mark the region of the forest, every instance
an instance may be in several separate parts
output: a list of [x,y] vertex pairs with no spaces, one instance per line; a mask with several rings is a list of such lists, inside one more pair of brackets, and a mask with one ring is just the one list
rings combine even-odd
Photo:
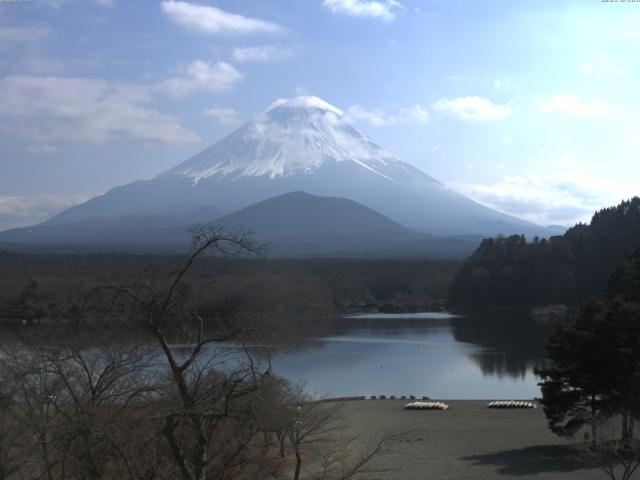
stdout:
[[[319,260],[273,260],[256,255],[249,257],[229,257],[213,256],[195,266],[187,285],[200,300],[201,308],[209,314],[234,312],[269,316],[290,317],[291,327],[313,328],[304,320],[338,312],[387,311],[415,311],[441,308],[445,305],[448,286],[462,263],[452,260],[329,259]],[[83,306],[89,293],[98,286],[127,281],[153,273],[165,277],[182,263],[184,257],[178,256],[108,254],[98,255],[40,255],[0,251],[0,320],[30,323],[64,323],[75,318]]]
[[452,282],[450,294],[450,304],[461,307],[525,307],[539,305],[562,304],[577,306],[593,298],[602,297],[606,292],[608,278],[614,269],[617,261],[625,254],[632,253],[640,244],[640,198],[636,197],[618,205],[595,212],[590,224],[579,224],[571,228],[563,235],[545,239],[535,238],[529,241],[522,235],[485,239],[478,248],[464,264]]

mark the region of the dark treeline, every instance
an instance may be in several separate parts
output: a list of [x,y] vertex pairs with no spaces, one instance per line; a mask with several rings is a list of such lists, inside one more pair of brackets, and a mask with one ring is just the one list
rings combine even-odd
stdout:
[[592,298],[599,297],[605,293],[608,278],[618,261],[624,254],[632,252],[640,245],[640,198],[636,197],[619,205],[596,212],[589,225],[579,224],[570,229],[562,236],[527,241],[523,236],[500,237],[484,240],[478,249],[466,262],[452,283],[450,300],[453,305],[471,307],[508,306],[522,306],[556,304],[578,305]]
[[[444,304],[450,282],[461,265],[458,261],[402,260],[278,260],[259,258],[210,258],[208,262],[195,266],[188,287],[198,299],[202,309],[208,313],[249,313],[290,315],[302,320],[336,312],[370,310],[407,310],[439,307]],[[0,320],[26,321],[30,323],[67,321],[76,318],[86,303],[87,295],[97,286],[116,283],[150,273],[167,277],[184,259],[178,256],[128,255],[32,255],[0,251]]]

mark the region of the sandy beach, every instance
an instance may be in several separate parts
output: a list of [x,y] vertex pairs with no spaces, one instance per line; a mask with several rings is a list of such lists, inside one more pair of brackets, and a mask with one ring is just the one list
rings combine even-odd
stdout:
[[369,475],[366,479],[444,479],[451,480],[474,479],[504,479],[508,478],[548,480],[573,479],[578,480],[605,479],[605,475],[598,470],[589,468],[575,459],[569,441],[561,439],[549,431],[542,408],[505,410],[487,409],[485,401],[445,401],[451,408],[445,411],[407,411],[402,408],[406,401],[400,400],[366,400],[344,402],[344,421],[348,426],[349,434],[371,436],[380,431],[393,427],[403,430],[413,430],[402,442],[394,446],[392,453],[384,459],[384,464],[400,467],[400,471]]

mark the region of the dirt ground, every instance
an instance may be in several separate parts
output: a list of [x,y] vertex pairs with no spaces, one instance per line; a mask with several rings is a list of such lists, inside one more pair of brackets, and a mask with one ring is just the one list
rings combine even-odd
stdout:
[[401,469],[397,471],[367,475],[367,479],[395,479],[418,480],[504,479],[509,478],[547,480],[565,479],[586,480],[607,479],[601,471],[589,468],[577,460],[569,441],[561,439],[549,431],[542,408],[527,410],[523,409],[505,410],[487,409],[485,401],[446,401],[451,409],[444,411],[407,411],[403,409],[404,400],[366,400],[344,402],[343,419],[349,434],[372,438],[379,432],[390,429],[413,430],[378,464]]

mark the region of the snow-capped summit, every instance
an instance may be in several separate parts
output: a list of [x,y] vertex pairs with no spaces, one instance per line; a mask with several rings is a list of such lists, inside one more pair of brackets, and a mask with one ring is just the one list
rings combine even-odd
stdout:
[[299,174],[312,174],[323,165],[345,162],[352,162],[371,172],[391,180],[406,173],[404,164],[396,157],[371,141],[367,136],[349,124],[342,110],[317,97],[305,96],[290,100],[280,99],[275,102],[263,113],[227,137],[188,161],[166,173],[170,175],[183,175],[189,178],[196,184],[204,179],[215,176],[235,178],[248,176],[253,177],[267,176],[271,179]]
[[333,113],[339,116],[343,116],[344,112],[331,104],[316,96],[300,96],[293,99],[287,99],[281,98],[272,103],[267,109],[268,112],[278,109],[293,109],[298,108],[306,110],[320,110]]
[[69,209],[51,220],[48,224],[61,224],[120,215],[179,214],[204,207],[218,209],[229,213],[270,198],[296,191],[322,196],[339,197],[355,201],[407,227],[424,233],[443,234],[477,234],[488,235],[517,233],[542,234],[542,229],[532,224],[485,207],[448,188],[419,169],[393,155],[350,124],[348,116],[339,108],[317,97],[307,96],[277,100],[246,124],[192,158],[148,181],[140,181],[116,188],[79,206]]

